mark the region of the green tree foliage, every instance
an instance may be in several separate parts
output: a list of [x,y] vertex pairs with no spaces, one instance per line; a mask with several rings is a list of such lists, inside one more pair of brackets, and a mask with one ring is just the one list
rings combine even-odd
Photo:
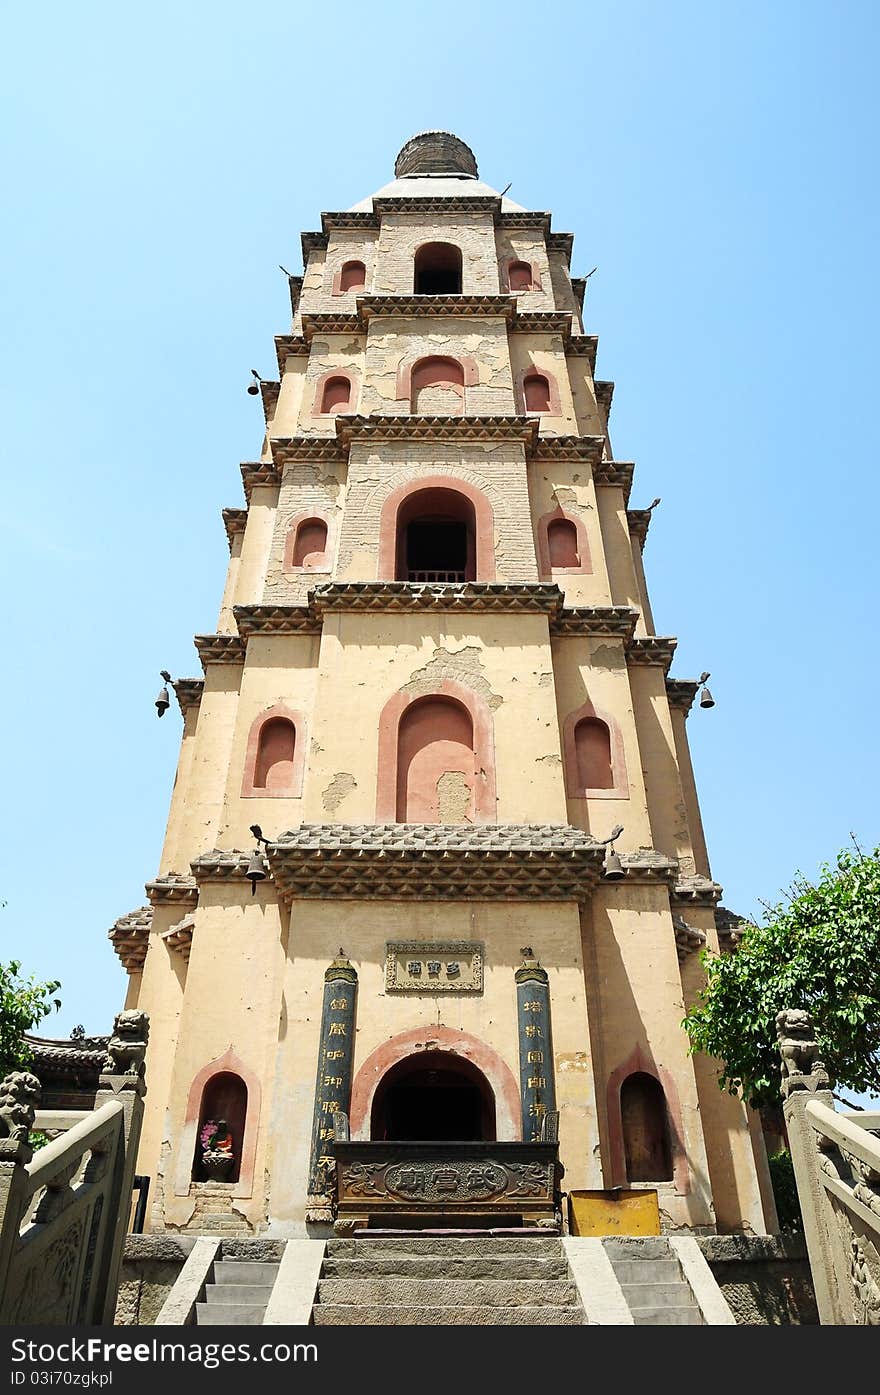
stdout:
[[705,950],[701,956],[708,979],[700,998],[683,1022],[692,1048],[714,1056],[721,1063],[720,1088],[741,1093],[754,1106],[779,1104],[781,1064],[776,1041],[775,1016],[784,1007],[810,1010],[822,1059],[835,1083],[859,1092],[880,1093],[880,848],[869,855],[843,850],[833,866],[824,864],[817,885],[798,881],[789,902],[770,908],[766,924],[745,927],[736,952],[719,956]]
[[33,976],[27,979],[20,977],[21,963],[13,960],[6,964],[0,963],[0,1079],[12,1070],[25,1069],[31,1060],[32,1054],[24,1039],[24,1034],[37,1025],[54,1009],[61,1008],[60,1000],[52,997],[61,985],[56,981],[36,982]]

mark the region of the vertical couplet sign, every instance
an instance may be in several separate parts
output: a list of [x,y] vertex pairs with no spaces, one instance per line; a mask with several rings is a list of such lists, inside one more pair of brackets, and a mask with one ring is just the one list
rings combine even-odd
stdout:
[[333,1115],[340,1112],[349,1114],[352,1072],[355,1000],[357,989],[357,973],[341,950],[339,955],[326,970],[322,1012],[309,1174],[309,1195],[324,1196],[331,1190],[328,1172],[335,1162],[331,1145],[334,1134]]
[[548,975],[535,958],[530,947],[522,951],[525,960],[516,972],[522,1127],[522,1141],[540,1141],[542,1124],[546,1114],[556,1109]]

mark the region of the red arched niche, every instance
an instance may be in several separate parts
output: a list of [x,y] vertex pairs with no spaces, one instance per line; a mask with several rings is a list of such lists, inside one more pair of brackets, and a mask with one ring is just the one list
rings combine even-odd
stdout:
[[482,582],[495,580],[494,534],[494,518],[491,504],[482,492],[466,482],[445,476],[435,475],[410,480],[390,492],[382,506],[379,524],[378,580],[399,580],[405,558],[401,558],[399,545],[402,531],[418,518],[423,507],[429,513],[441,506],[471,527],[472,538],[466,556],[466,578]]
[[413,358],[401,360],[398,366],[396,384],[396,400],[409,402],[411,410],[414,391],[414,376],[426,365],[442,363],[449,363],[457,365],[461,372],[461,383],[464,388],[479,385],[479,370],[476,360],[471,355],[463,355],[453,358],[446,356],[430,356],[418,355]]
[[374,1050],[356,1073],[352,1088],[350,1118],[352,1139],[368,1140],[376,1090],[386,1073],[405,1060],[411,1060],[414,1066],[428,1054],[441,1053],[474,1067],[486,1081],[494,1097],[495,1115],[495,1134],[498,1141],[521,1141],[521,1117],[519,1088],[511,1069],[492,1047],[467,1033],[442,1026],[423,1026],[401,1033]]
[[248,737],[241,797],[299,797],[302,793],[305,756],[305,725],[303,717],[281,703],[259,714],[252,724]]
[[329,569],[331,518],[321,510],[312,509],[300,512],[291,518],[285,540],[283,562],[284,573],[305,571],[324,570]]
[[349,260],[344,263],[334,276],[332,291],[333,296],[365,289],[366,281],[366,266],[361,260]]
[[637,1074],[644,1074],[655,1079],[664,1093],[667,1115],[667,1141],[672,1161],[672,1178],[676,1194],[685,1195],[690,1191],[690,1175],[684,1143],[684,1136],[679,1099],[672,1075],[664,1068],[655,1065],[640,1044],[631,1053],[609,1076],[606,1091],[606,1099],[610,1152],[611,1186],[626,1186],[628,1181],[626,1152],[621,1105],[621,1089],[627,1079]]
[[[414,811],[429,809],[430,783],[432,777],[438,805],[442,792],[436,792],[436,781],[442,773],[440,762],[445,759],[453,760],[453,771],[466,763],[473,774],[467,819],[481,824],[497,820],[493,730],[490,711],[482,698],[453,679],[443,679],[431,694],[418,696],[403,692],[395,693],[384,706],[379,721],[377,800],[377,822],[441,822],[427,817],[399,819],[402,796],[407,813],[411,782]],[[472,745],[470,752],[463,752],[466,718],[469,722]],[[447,792],[454,804],[462,784],[453,780]],[[443,699],[449,705],[441,714],[438,708]],[[426,719],[420,717],[420,704],[425,704]]]
[[245,1131],[247,1112],[247,1088],[240,1076],[233,1072],[223,1071],[212,1075],[203,1089],[192,1169],[192,1181],[207,1180],[202,1160],[203,1154],[201,1143],[202,1130],[208,1121],[225,1126],[232,1141],[234,1164],[229,1176],[225,1180],[235,1182],[239,1181],[242,1156],[242,1145]]
[[397,515],[395,579],[412,582],[458,583],[475,580],[477,544],[475,511],[472,501],[455,489],[422,489],[408,496],[402,503]]
[[[563,724],[563,758],[568,798],[629,798],[629,791],[622,735],[618,723],[609,713],[597,709],[589,700],[566,717]],[[601,726],[607,730],[610,755],[609,783],[593,787],[585,783],[591,769],[599,769]],[[589,736],[578,738],[578,727],[583,723]]]
[[457,359],[441,356],[432,356],[415,361],[410,376],[410,409],[413,414],[448,416],[458,416],[464,414],[465,400],[465,378],[463,366]]
[[[589,545],[585,525],[580,515],[557,508],[541,516],[537,523],[537,538],[539,571],[542,578],[549,579],[558,574],[590,574],[592,570]],[[560,526],[567,527],[567,535],[554,540],[551,531]]]
[[333,368],[321,375],[316,382],[313,406],[313,415],[322,415],[346,413],[354,410],[355,392],[355,382],[352,374],[346,370]]
[[562,413],[558,385],[552,373],[533,364],[529,364],[518,372],[516,379],[517,394],[521,411],[526,414],[545,414],[559,417]]
[[473,723],[469,712],[462,704],[448,697],[435,695],[419,699],[408,706],[400,720],[398,730],[398,767],[396,817],[397,822],[426,823],[472,823],[474,819],[475,755],[473,748]]
[[254,1169],[261,1108],[261,1089],[258,1076],[245,1063],[230,1046],[224,1053],[207,1064],[196,1074],[189,1089],[174,1178],[174,1191],[176,1196],[187,1196],[190,1190],[192,1165],[198,1140],[198,1131],[206,1088],[215,1076],[230,1075],[237,1077],[244,1087],[246,1102],[238,1165],[238,1176],[233,1195],[249,1197],[253,1194]]

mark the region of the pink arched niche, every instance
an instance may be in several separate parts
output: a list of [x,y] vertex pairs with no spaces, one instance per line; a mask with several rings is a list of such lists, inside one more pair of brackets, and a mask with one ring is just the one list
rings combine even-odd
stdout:
[[338,368],[332,368],[323,373],[316,381],[312,410],[312,416],[324,416],[335,414],[335,409],[331,406],[325,409],[324,397],[329,385],[338,380],[347,382],[349,389],[348,402],[338,409],[344,413],[352,413],[356,411],[357,386],[355,377],[350,371]]
[[473,741],[474,773],[472,800],[473,820],[477,823],[492,823],[497,819],[493,727],[489,708],[479,696],[455,680],[443,679],[430,694],[416,695],[404,692],[395,693],[385,705],[379,719],[378,767],[376,817],[377,822],[392,823],[398,821],[401,752],[400,747],[401,722],[408,711],[427,698],[447,698],[466,712],[470,720]]
[[234,1187],[232,1196],[252,1197],[255,1160],[261,1108],[261,1088],[258,1076],[245,1063],[230,1046],[225,1053],[208,1063],[196,1074],[189,1089],[175,1172],[174,1189],[176,1196],[190,1195],[191,1173],[203,1096],[206,1086],[215,1075],[229,1073],[239,1077],[247,1090],[247,1104],[238,1180]]
[[529,363],[517,373],[515,383],[517,401],[520,412],[524,414],[534,414],[533,409],[526,407],[526,379],[535,376],[543,377],[547,383],[549,402],[544,414],[550,416],[562,416],[562,411],[558,385],[555,377],[550,371],[543,367]]
[[[568,798],[611,799],[630,798],[622,732],[616,720],[611,714],[597,708],[588,700],[579,708],[567,715],[563,723],[563,761],[565,773],[567,794]],[[592,719],[604,723],[608,729],[610,741],[612,785],[602,788],[587,788],[582,783],[578,763],[575,733],[578,723],[586,719]]]
[[337,296],[366,289],[366,266],[363,260],[359,258],[348,259],[337,269],[332,282],[332,295]]
[[507,290],[512,293],[542,290],[542,283],[540,275],[534,264],[518,257],[512,256],[505,260],[502,266],[502,283]]
[[[328,513],[318,508],[300,511],[290,519],[284,545],[283,568],[284,573],[298,573],[316,570],[322,571],[329,570],[333,544],[333,529],[334,521]],[[326,526],[326,541],[323,553],[312,561],[306,560],[303,565],[295,565],[294,560],[299,531],[302,525],[306,525],[313,520],[322,523]]]
[[[540,517],[536,528],[539,569],[542,578],[550,579],[553,575],[568,574],[592,574],[590,550],[585,525],[580,515],[558,508]],[[554,565],[551,555],[550,532],[551,526],[561,522],[572,524],[575,529],[578,565],[560,566]]]
[[611,1173],[610,1183],[612,1187],[628,1185],[621,1111],[621,1087],[628,1077],[636,1073],[643,1073],[652,1077],[662,1086],[666,1101],[669,1138],[673,1167],[673,1184],[677,1194],[686,1195],[691,1191],[690,1174],[684,1142],[684,1135],[679,1098],[672,1075],[664,1067],[656,1066],[641,1045],[637,1045],[631,1053],[609,1076],[606,1089],[606,1097]]
[[460,1057],[475,1067],[485,1077],[494,1093],[496,1118],[496,1134],[498,1141],[521,1141],[521,1114],[519,1089],[512,1071],[495,1050],[471,1034],[441,1026],[423,1026],[401,1033],[374,1050],[357,1072],[352,1087],[350,1114],[352,1139],[368,1140],[373,1102],[377,1088],[386,1072],[404,1060],[421,1052],[441,1052]]
[[[430,355],[421,354],[402,360],[398,366],[396,384],[396,396],[398,400],[411,402],[413,389],[413,372],[418,366],[436,358],[449,360],[450,355]],[[476,360],[471,356],[455,356],[454,360],[461,369],[464,388],[479,385],[479,370]]]
[[[241,795],[244,798],[254,797],[265,798],[298,798],[302,793],[305,760],[306,728],[304,716],[282,704],[277,704],[257,715],[252,724],[248,737]],[[283,722],[292,724],[294,735],[292,758],[282,784],[269,787],[258,782],[262,772],[258,769],[261,752],[261,739],[268,724]]]
[[476,557],[474,570],[476,582],[495,581],[494,530],[494,519],[492,507],[487,497],[480,490],[465,482],[446,475],[432,475],[409,480],[389,493],[382,506],[379,523],[379,539],[377,580],[394,580],[396,575],[398,539],[398,524],[401,508],[416,493],[432,490],[443,490],[463,495],[473,507]]

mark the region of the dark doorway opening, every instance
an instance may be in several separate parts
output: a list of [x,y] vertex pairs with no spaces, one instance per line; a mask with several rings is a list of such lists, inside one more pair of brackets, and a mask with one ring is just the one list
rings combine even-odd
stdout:
[[462,254],[458,247],[445,243],[424,244],[416,253],[414,271],[414,292],[419,295],[460,295],[462,291]]
[[468,552],[468,531],[465,523],[433,521],[411,522],[406,531],[406,551],[408,579],[412,581],[464,581],[467,568]]
[[371,1139],[381,1141],[490,1141],[495,1139],[495,1111],[492,1090],[482,1073],[467,1061],[444,1052],[420,1053],[415,1060],[408,1059],[389,1070],[376,1091],[371,1116]]

